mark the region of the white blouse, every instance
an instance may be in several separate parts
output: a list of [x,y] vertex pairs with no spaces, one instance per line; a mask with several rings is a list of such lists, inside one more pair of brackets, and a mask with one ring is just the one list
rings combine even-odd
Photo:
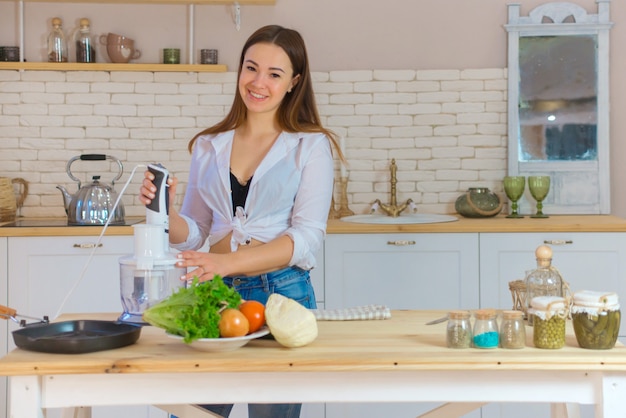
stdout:
[[236,251],[239,245],[245,245],[253,239],[263,242],[268,242],[282,235],[290,236],[294,244],[294,251],[289,265],[308,270],[316,265],[315,256],[323,242],[333,188],[333,161],[329,139],[322,133],[281,133],[253,175],[244,209],[239,208],[233,217],[230,176],[230,159],[234,130],[219,134],[201,136],[197,138],[192,155],[189,181],[180,213],[190,227],[186,242],[171,245],[178,250],[195,250],[201,247],[208,237],[210,246],[218,242],[232,231],[231,250]]

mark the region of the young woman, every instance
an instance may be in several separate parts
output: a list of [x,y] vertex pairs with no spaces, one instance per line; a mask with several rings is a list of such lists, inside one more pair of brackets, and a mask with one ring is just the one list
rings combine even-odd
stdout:
[[[196,276],[203,282],[219,275],[245,299],[253,299],[265,303],[270,294],[279,293],[298,301],[309,309],[317,307],[308,271],[316,265],[315,256],[324,239],[333,186],[333,166],[332,147],[342,156],[333,134],[321,125],[315,102],[307,54],[303,39],[297,31],[273,25],[261,28],[251,35],[242,50],[238,72],[238,89],[231,110],[222,122],[199,133],[188,143],[192,156],[189,179],[181,212],[170,208],[170,242],[173,247],[181,250],[178,266],[190,268],[181,280],[189,280]],[[269,405],[249,405],[249,418],[289,418],[300,416],[300,404]],[[153,176],[147,171],[141,190],[141,201],[147,205],[154,196]],[[206,405],[208,409],[228,417],[232,405]],[[171,202],[175,196],[177,180],[172,177],[169,190]],[[210,246],[209,253],[194,251],[201,247],[208,237]]]

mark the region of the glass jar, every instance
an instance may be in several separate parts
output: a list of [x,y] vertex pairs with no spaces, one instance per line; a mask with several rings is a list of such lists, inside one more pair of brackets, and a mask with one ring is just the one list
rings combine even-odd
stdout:
[[529,318],[533,316],[533,343],[537,348],[550,349],[557,349],[562,348],[565,344],[565,335],[567,312],[567,307],[565,299],[561,297],[551,296],[540,296],[532,299],[529,311]]
[[526,341],[526,337],[525,326],[523,318],[523,312],[514,310],[509,310],[502,313],[503,317],[500,329],[500,344],[502,348],[511,349],[517,349],[525,347]]
[[81,63],[95,63],[96,61],[95,50],[90,32],[90,21],[86,18],[82,18],[80,21],[80,26],[75,38],[76,58],[76,62]]
[[492,217],[500,213],[503,203],[497,194],[490,191],[489,188],[481,187],[474,188],[469,188],[466,193],[458,197],[455,203],[455,210],[461,215],[465,217],[475,218]]
[[48,62],[68,62],[67,50],[68,52],[67,42],[62,27],[62,20],[56,17],[52,19],[52,30],[49,35],[47,40],[48,42]]
[[472,332],[470,318],[470,313],[467,311],[451,311],[448,315],[448,320],[446,334],[447,348],[467,348],[471,347],[472,336]]
[[[564,290],[563,280],[558,270],[551,265],[552,257],[552,250],[549,246],[543,245],[537,248],[535,252],[537,263],[537,268],[528,272],[525,279],[527,288],[526,299],[530,308],[530,302],[534,297],[547,296],[564,297]],[[532,315],[528,315],[528,324],[532,326],[534,320]]]
[[571,309],[572,320],[577,342],[581,348],[594,349],[610,349],[614,347],[619,333],[621,317],[620,307],[617,294],[609,292],[597,292],[584,290],[575,293],[573,299],[573,305]]
[[499,344],[499,336],[497,322],[496,311],[492,309],[481,309],[474,312],[475,319],[473,341],[474,348],[497,348]]

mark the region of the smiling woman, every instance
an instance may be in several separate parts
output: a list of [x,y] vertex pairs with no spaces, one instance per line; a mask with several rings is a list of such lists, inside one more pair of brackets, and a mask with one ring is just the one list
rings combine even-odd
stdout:
[[[333,133],[322,127],[316,106],[304,41],[297,31],[273,25],[261,28],[251,35],[242,50],[238,73],[238,90],[229,113],[221,122],[197,134],[189,143],[192,158],[189,181],[181,211],[170,210],[170,243],[180,251],[178,266],[189,270],[181,279],[188,280],[197,275],[204,282],[218,275],[244,299],[264,305],[272,295],[279,294],[304,308],[316,308],[316,300],[309,273],[316,264],[316,256],[323,242],[332,193],[334,172],[332,146],[342,158]],[[248,404],[249,418],[266,418],[273,417],[296,418],[300,415],[301,404]],[[148,170],[141,191],[141,201],[147,205],[154,197],[153,176]],[[227,418],[233,407],[228,405],[202,405],[207,409]],[[177,180],[170,179],[170,200],[175,197]],[[197,251],[207,239],[209,243],[209,253]]]

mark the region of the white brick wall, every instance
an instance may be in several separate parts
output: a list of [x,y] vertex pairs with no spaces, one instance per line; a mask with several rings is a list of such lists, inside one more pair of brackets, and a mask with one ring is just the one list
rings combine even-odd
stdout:
[[[506,69],[469,69],[465,70],[373,70],[317,72],[312,75],[320,113],[326,126],[345,138],[349,166],[348,201],[354,213],[366,213],[376,198],[390,202],[389,163],[394,157],[398,166],[398,202],[413,198],[421,212],[453,213],[455,199],[469,187],[486,186],[497,192],[502,192],[501,180],[506,173],[507,144],[506,135]],[[64,216],[61,194],[54,186],[64,184],[73,194],[78,186],[65,174],[66,163],[71,157],[86,153],[101,153],[115,156],[123,162],[125,174],[115,187],[119,192],[135,166],[154,161],[161,162],[184,183],[188,176],[189,155],[186,150],[187,141],[200,130],[220,120],[230,106],[236,87],[236,73],[201,73],[0,71],[0,177],[25,177],[30,183],[30,193],[22,212],[23,216]],[[109,162],[79,162],[72,164],[72,172],[87,183],[98,173],[107,184],[116,174],[116,165]],[[127,215],[141,215],[145,213],[136,196],[143,169],[138,169],[123,199]]]

